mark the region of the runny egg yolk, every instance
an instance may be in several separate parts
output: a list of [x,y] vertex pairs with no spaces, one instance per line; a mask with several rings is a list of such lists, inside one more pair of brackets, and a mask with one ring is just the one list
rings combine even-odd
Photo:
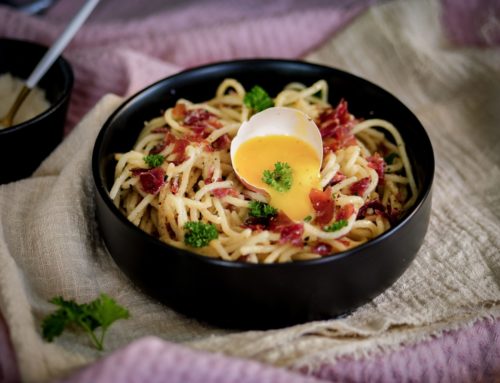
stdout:
[[[309,198],[309,194],[312,188],[319,188],[320,182],[320,159],[311,145],[297,137],[280,135],[254,137],[241,144],[234,156],[233,166],[240,177],[247,183],[256,188],[265,190],[270,195],[270,205],[282,211],[290,218],[296,221],[302,220],[313,213],[313,208]],[[273,171],[277,162],[287,163],[292,168],[292,184],[290,190],[280,192],[265,183],[262,179],[265,170]]]

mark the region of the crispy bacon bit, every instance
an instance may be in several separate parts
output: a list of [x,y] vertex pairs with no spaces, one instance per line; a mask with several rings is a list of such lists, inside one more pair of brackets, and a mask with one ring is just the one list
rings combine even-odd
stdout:
[[220,198],[222,198],[229,195],[232,196],[238,196],[238,192],[233,188],[218,188],[213,190],[212,189],[212,193],[215,197]]
[[210,131],[206,129],[206,125],[202,124],[198,124],[196,125],[190,126],[191,131],[192,130],[193,134],[189,136],[190,141],[195,141],[199,142],[205,139],[210,133]]
[[330,185],[335,185],[340,182],[341,182],[347,178],[341,171],[338,171],[333,178],[330,183]]
[[155,167],[157,168],[150,169],[140,173],[139,178],[142,188],[145,192],[154,195],[158,193],[160,189],[164,182],[165,171],[160,167]]
[[174,145],[173,152],[176,156],[172,162],[176,165],[178,165],[185,161],[187,158],[185,151],[186,147],[189,146],[190,142],[188,140],[184,139],[177,139]]
[[[222,198],[228,195],[234,196],[238,196],[239,193],[238,193],[236,189],[232,188],[217,188],[211,191],[211,192],[214,196],[218,198]],[[209,177],[204,180],[205,184],[211,184],[209,183],[224,181],[222,180],[224,179],[220,178],[215,181],[212,180],[212,177]],[[213,175],[213,171],[212,169],[212,173]]]
[[365,203],[359,210],[357,215],[357,219],[362,219],[369,215],[376,214],[385,218],[388,219],[391,225],[394,225],[397,221],[399,217],[399,211],[396,209],[392,209],[391,206],[386,207],[378,200],[372,200]]
[[165,148],[167,145],[166,141],[164,139],[163,141],[159,143],[150,150],[150,154],[158,154],[162,152]]
[[230,137],[226,134],[224,134],[214,141],[211,146],[212,146],[213,149],[218,150],[224,150],[229,148],[231,143],[231,141]]
[[200,108],[196,109],[192,109],[186,112],[185,116],[183,121],[185,125],[193,126],[202,122],[207,121],[210,117],[215,116],[211,113],[204,109]]
[[222,127],[222,123],[219,120],[217,116],[202,108],[199,108],[186,111],[183,121],[183,124],[191,130],[192,134],[187,138],[193,142],[200,142],[204,140],[211,132],[214,128],[218,128]]
[[349,189],[352,195],[362,196],[364,194],[368,187],[370,183],[370,177],[366,177],[352,184]]
[[156,154],[160,153],[169,145],[173,143],[174,147],[172,153],[175,153],[175,158],[171,161],[176,165],[178,165],[186,160],[187,158],[185,151],[186,147],[190,144],[189,140],[182,138],[178,139],[171,133],[168,130],[162,142],[158,144],[150,150],[150,154]]
[[[154,130],[158,129],[159,134],[160,132],[165,133],[165,135],[163,141],[158,144],[150,150],[150,154],[156,154],[160,153],[171,143],[175,143],[177,139],[169,130],[165,128],[157,128]],[[164,129],[166,129],[166,132],[161,131]]]
[[149,171],[149,169],[137,168],[133,168],[135,169],[131,169],[131,172],[133,176],[139,176],[141,174]]
[[210,112],[201,108],[196,109],[192,109],[187,111],[184,118],[183,123],[188,126],[204,125],[206,126],[207,124],[215,128],[218,128],[222,126],[217,116]]
[[345,237],[340,237],[342,238],[337,238],[336,241],[345,246],[349,246],[350,244],[349,240],[345,239]]
[[348,111],[347,102],[342,99],[335,109],[331,108],[327,109],[319,116],[317,124],[323,139],[323,146],[325,151],[333,151],[356,144],[356,140],[351,131],[353,126],[354,121]]
[[289,243],[295,246],[303,246],[303,242],[302,238],[304,231],[303,223],[296,223],[290,219],[287,215],[280,211],[275,215],[271,217],[249,217],[244,221],[243,227],[258,231],[263,230],[269,230],[280,234],[280,238],[279,242],[283,244],[285,243]]
[[367,201],[359,210],[357,215],[357,219],[362,219],[366,217],[366,215],[371,213],[367,210],[372,209],[373,213],[378,214],[383,216],[387,216],[385,206],[378,200],[370,200],[372,201]]
[[332,219],[334,214],[335,205],[331,195],[331,188],[327,188],[324,192],[314,188],[310,190],[309,196],[310,200],[316,213],[315,222],[320,225],[325,225],[329,223]]
[[183,119],[186,115],[186,105],[183,103],[177,103],[173,109],[172,110],[172,117],[177,120]]
[[178,140],[177,139],[172,133],[168,132],[165,136],[164,140],[167,145],[172,144],[170,143],[174,143]]
[[152,129],[151,133],[165,133],[165,134],[170,132],[170,130],[166,127],[159,127]]
[[354,205],[349,203],[349,204],[344,205],[337,211],[336,216],[336,221],[342,220],[346,220],[351,217],[354,213],[355,209],[354,210]]
[[269,224],[269,218],[255,217],[249,216],[245,221],[243,225],[244,228],[250,228],[251,230],[258,231],[266,230],[268,228]]
[[303,242],[302,237],[304,230],[303,223],[298,223],[288,226],[284,227],[281,231],[280,238],[280,243],[284,244],[285,243],[289,243],[295,246],[303,246]]
[[391,225],[395,225],[399,218],[400,218],[400,214],[401,212],[397,209],[393,208],[389,205],[387,209],[387,213],[388,219]]
[[222,127],[223,126],[222,124],[216,116],[213,116],[213,118],[210,118],[208,122],[212,127],[217,128],[217,129]]
[[[206,179],[205,180],[205,184],[212,182],[213,182],[212,180],[214,173],[215,170],[213,166],[209,166],[211,167],[209,168],[207,173],[208,175]],[[209,180],[211,181],[208,181]]]
[[290,243],[295,246],[303,246],[302,236],[304,231],[303,223],[294,223],[287,215],[280,211],[277,215],[273,216],[269,221],[269,230],[275,232],[280,233],[280,243]]
[[173,194],[177,194],[177,193],[179,189],[179,181],[178,177],[173,177],[170,181],[170,189]]
[[373,169],[377,172],[379,178],[378,185],[383,185],[384,181],[384,173],[385,163],[383,157],[381,157],[377,151],[374,155],[367,158],[368,164],[369,167]]
[[320,242],[319,243],[315,245],[312,249],[312,252],[323,256],[328,255],[332,253],[332,246],[326,243]]
[[237,260],[238,261],[247,263],[245,262],[248,262],[249,255],[241,255]]

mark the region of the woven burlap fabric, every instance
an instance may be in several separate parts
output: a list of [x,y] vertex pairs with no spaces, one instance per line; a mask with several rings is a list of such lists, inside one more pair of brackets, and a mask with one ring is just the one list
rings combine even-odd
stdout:
[[347,354],[357,357],[390,349],[428,338],[445,330],[466,326],[478,319],[500,316],[500,77],[499,51],[466,49],[448,45],[439,28],[439,8],[432,2],[407,1],[384,4],[373,8],[307,59],[344,69],[367,78],[391,91],[416,113],[430,135],[436,155],[436,173],[430,226],[423,245],[414,262],[398,281],[384,293],[346,318],[311,323],[274,331],[233,333],[207,326],[178,314],[138,292],[116,266],[104,248],[95,221],[90,159],[95,137],[104,120],[123,101],[115,96],[105,96],[31,178],[0,187],[0,308],[9,327],[22,376],[25,381],[43,381],[60,376],[103,355],[91,347],[85,335],[69,331],[52,343],[45,343],[40,336],[40,320],[54,309],[46,300],[58,294],[85,302],[105,291],[130,310],[132,319],[117,322],[109,331],[105,350],[109,352],[145,335],[156,335],[170,341],[181,342],[196,348],[250,358],[277,365],[305,369]]

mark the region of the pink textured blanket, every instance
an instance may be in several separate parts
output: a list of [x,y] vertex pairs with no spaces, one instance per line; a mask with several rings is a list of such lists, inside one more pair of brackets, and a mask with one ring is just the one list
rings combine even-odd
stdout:
[[[184,68],[219,60],[248,57],[270,57],[299,58],[318,47],[364,9],[372,1],[288,0],[273,1],[255,0],[237,2],[229,0],[197,1],[167,1],[109,0],[101,4],[64,54],[74,67],[76,80],[66,130],[71,130],[86,112],[107,92],[126,96],[161,78]],[[248,361],[193,351],[177,345],[150,338],[137,341],[68,378],[68,382],[109,382],[113,381],[144,382],[164,381],[193,383],[202,382],[318,382],[322,379],[329,381],[441,381],[445,382],[494,381],[500,377],[500,322],[484,320],[467,329],[450,332],[437,339],[381,356],[356,361],[348,358],[308,372],[313,378]],[[500,7],[497,1],[461,1],[443,0],[443,20],[451,41],[459,44],[494,45],[500,43],[499,23]],[[9,8],[0,6],[0,37],[22,38],[50,44],[83,1],[59,1],[42,17],[28,17]],[[16,382],[19,378],[8,339],[8,331],[0,317],[0,382]]]
[[[157,1],[141,2],[137,0],[102,2],[63,54],[71,63],[75,72],[76,81],[69,112],[68,130],[105,94],[129,95],[157,80],[181,69],[214,61],[248,57],[273,57],[294,58],[302,56],[323,42],[363,9],[366,2],[313,0],[305,2],[299,0],[234,2],[230,0],[170,2]],[[0,36],[28,39],[49,45],[58,35],[71,15],[75,13],[82,1],[61,1],[43,17],[34,19],[4,8],[0,14]]]

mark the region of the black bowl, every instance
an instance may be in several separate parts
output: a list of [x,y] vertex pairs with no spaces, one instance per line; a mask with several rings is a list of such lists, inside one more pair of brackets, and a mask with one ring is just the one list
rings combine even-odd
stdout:
[[[73,73],[69,63],[60,56],[40,81],[37,86],[45,90],[46,97],[50,104],[49,109],[35,117],[22,123],[0,130],[0,162],[4,164],[0,173],[0,183],[5,183],[29,176],[38,166],[41,162],[61,141],[63,137],[65,121],[69,99],[73,84]],[[9,73],[25,80],[31,73],[46,52],[48,48],[32,42],[4,38],[0,38],[0,74]]]
[[[241,328],[274,328],[308,321],[335,317],[346,313],[367,302],[385,290],[405,271],[420,247],[428,226],[431,206],[431,188],[434,171],[434,159],[431,143],[423,127],[417,119],[398,99],[372,83],[342,71],[323,66],[296,61],[272,60],[246,60],[219,63],[189,70],[157,82],[129,99],[106,121],[95,143],[92,162],[97,202],[97,217],[106,246],[117,264],[137,286],[160,301],[181,312],[218,325]],[[416,203],[399,223],[379,237],[357,248],[320,259],[282,264],[259,265],[215,260],[167,245],[143,232],[127,220],[113,204],[108,194],[113,178],[114,161],[111,154],[130,150],[144,122],[158,115],[161,110],[173,105],[179,97],[200,101],[213,97],[218,84],[226,77],[236,78],[247,88],[259,83],[274,96],[288,82],[298,81],[309,85],[319,79],[326,79],[331,89],[330,102],[335,105],[342,97],[349,102],[350,111],[356,116],[384,118],[398,127],[407,145],[407,150],[416,174],[420,192]]]

